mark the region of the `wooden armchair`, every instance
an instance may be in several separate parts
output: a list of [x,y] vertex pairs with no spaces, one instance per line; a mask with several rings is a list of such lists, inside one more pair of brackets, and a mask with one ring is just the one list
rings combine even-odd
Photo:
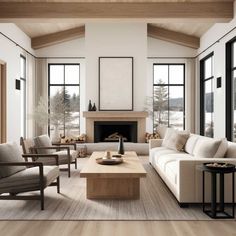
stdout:
[[[65,170],[68,170],[68,177],[72,176],[71,175],[71,167],[70,165],[74,163],[75,165],[75,169],[77,169],[77,157],[78,153],[76,150],[76,144],[55,144],[55,145],[51,142],[50,138],[46,135],[40,135],[42,136],[38,136],[33,139],[25,139],[21,137],[20,142],[22,146],[23,152],[25,154],[33,153],[36,154],[53,154],[58,155],[59,159],[59,165],[65,165],[65,164],[69,167]],[[44,165],[55,165],[55,161],[51,159],[45,159],[47,158],[41,159],[42,158],[36,156],[36,160],[35,158],[34,161],[42,161]],[[72,146],[74,150],[71,150],[69,146]]]
[[[55,163],[58,164],[58,155],[48,155],[29,154],[21,156],[21,154],[16,143],[7,143],[5,144],[0,144],[0,200],[39,200],[41,203],[41,210],[44,210],[44,189],[49,186],[57,186],[57,192],[60,193],[60,185],[59,170],[58,166],[44,166],[42,162],[25,162],[24,159],[40,157],[41,158],[49,158],[54,159]],[[35,191],[40,190],[40,196],[22,195],[16,195],[20,193]]]

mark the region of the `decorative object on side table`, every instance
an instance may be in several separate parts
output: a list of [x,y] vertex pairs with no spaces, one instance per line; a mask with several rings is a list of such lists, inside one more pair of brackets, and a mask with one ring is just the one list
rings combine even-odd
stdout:
[[[210,217],[215,219],[219,219],[234,218],[235,214],[234,205],[234,181],[235,169],[235,165],[226,163],[221,163],[213,162],[211,163],[204,163],[201,165],[197,166],[197,170],[198,169],[203,172],[202,173],[202,200],[203,212],[205,213]],[[231,174],[232,176],[232,201],[230,204],[232,208],[231,214],[230,214],[225,210],[224,189],[224,180],[225,174]],[[211,174],[211,207],[210,209],[206,209],[207,202],[206,204],[205,202],[205,172],[207,172]],[[219,175],[220,196],[219,203],[217,203],[217,179],[218,181],[217,175]]]
[[119,138],[118,152],[118,154],[124,155],[125,151],[124,150],[124,143],[123,138],[121,135]]

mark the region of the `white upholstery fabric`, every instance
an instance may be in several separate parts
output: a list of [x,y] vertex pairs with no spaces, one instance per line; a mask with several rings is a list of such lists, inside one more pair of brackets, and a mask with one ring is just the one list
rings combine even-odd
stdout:
[[203,138],[199,138],[195,145],[195,147],[193,151],[193,155],[195,156],[207,158],[213,158],[215,155],[221,143],[221,140],[209,139]]
[[190,154],[192,155],[193,154],[193,150],[197,141],[198,140],[200,136],[198,135],[191,134],[187,141],[185,145],[185,151]]
[[170,139],[173,134],[175,130],[172,128],[167,128],[166,133],[163,140],[162,145],[162,146],[167,147],[168,147],[168,142],[169,144]]
[[236,143],[230,142],[228,142],[228,146],[227,151],[225,155],[226,158],[236,158]]
[[162,125],[158,125],[156,129],[157,133],[159,134],[161,139],[164,139],[166,133],[167,127],[167,126]]
[[214,158],[223,158],[225,155],[227,151],[228,147],[228,143],[226,138],[222,139],[218,149],[215,155],[214,154]]
[[[48,135],[41,135],[34,138],[35,147],[52,147],[52,143]],[[37,150],[37,153],[40,154],[51,154],[56,151],[52,149],[46,150],[47,149],[39,150],[41,149]]]

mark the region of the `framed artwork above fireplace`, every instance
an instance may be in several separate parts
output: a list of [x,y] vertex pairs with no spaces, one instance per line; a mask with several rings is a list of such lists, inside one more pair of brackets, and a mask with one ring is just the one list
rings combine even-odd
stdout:
[[133,57],[99,57],[99,111],[133,111]]

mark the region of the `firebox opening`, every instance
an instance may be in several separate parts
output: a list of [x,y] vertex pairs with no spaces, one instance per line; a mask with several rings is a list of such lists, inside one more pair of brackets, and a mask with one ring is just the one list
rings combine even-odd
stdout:
[[94,124],[94,142],[116,142],[119,140],[119,136],[123,137],[125,142],[137,142],[137,122],[135,121],[95,121]]

